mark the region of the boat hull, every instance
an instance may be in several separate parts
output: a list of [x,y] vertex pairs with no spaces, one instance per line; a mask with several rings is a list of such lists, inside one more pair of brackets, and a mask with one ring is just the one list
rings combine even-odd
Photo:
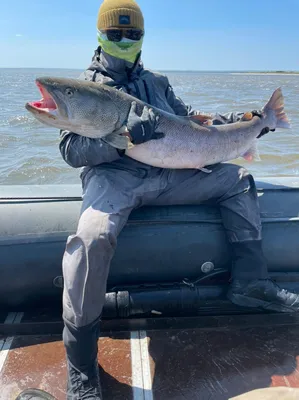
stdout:
[[[0,199],[0,305],[7,307],[19,307],[31,304],[60,300],[59,278],[62,274],[61,264],[67,236],[76,232],[82,202],[80,185],[53,185],[27,186],[2,186],[2,193]],[[214,207],[188,205],[184,206],[163,206],[143,207],[133,211],[127,224],[119,236],[117,248],[111,266],[108,281],[108,291],[127,286],[149,284],[191,282],[199,278],[204,278],[218,271],[219,279],[227,279],[231,266],[231,257],[219,211]],[[263,230],[263,245],[270,272],[279,276],[286,281],[295,281],[299,272],[299,179],[288,177],[284,178],[261,178],[256,180],[258,191]]]

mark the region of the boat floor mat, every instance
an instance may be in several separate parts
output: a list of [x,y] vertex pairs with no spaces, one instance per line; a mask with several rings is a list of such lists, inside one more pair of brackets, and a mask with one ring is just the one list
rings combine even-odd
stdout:
[[[99,350],[98,357],[104,400],[166,400],[170,399],[181,400],[228,400],[243,395],[246,400],[252,390],[271,388],[299,388],[299,324],[287,324],[286,316],[283,316],[282,324],[275,324],[274,320],[259,321],[260,326],[225,325],[216,329],[186,328],[175,326],[179,329],[147,330],[137,330],[125,332],[110,332],[99,338]],[[36,335],[16,336],[10,340],[10,348],[0,352],[0,359],[4,360],[0,369],[0,400],[14,400],[21,391],[33,387],[45,390],[59,400],[65,400],[66,375],[65,350],[60,335]],[[264,397],[254,397],[254,400],[260,400]]]

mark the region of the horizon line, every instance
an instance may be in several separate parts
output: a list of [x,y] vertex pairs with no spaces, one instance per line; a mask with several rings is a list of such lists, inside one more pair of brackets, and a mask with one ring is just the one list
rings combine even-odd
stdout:
[[[280,73],[299,73],[299,70],[271,70],[267,69],[263,70],[253,69],[248,70],[246,69],[237,70],[231,69],[197,69],[170,69],[156,68],[154,69],[159,71],[166,72],[262,72],[275,73],[273,72]],[[50,70],[51,69],[72,70],[86,70],[86,67],[85,69],[66,67],[0,67],[0,69],[46,69]]]

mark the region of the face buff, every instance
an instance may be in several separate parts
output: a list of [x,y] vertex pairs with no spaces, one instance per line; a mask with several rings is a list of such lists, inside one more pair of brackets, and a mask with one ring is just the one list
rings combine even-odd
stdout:
[[99,43],[103,50],[108,54],[114,57],[118,58],[123,59],[132,63],[134,63],[138,54],[140,53],[142,47],[143,39],[136,41],[127,38],[123,38],[118,42],[113,42],[108,40],[107,35],[103,33],[98,30],[97,33]]

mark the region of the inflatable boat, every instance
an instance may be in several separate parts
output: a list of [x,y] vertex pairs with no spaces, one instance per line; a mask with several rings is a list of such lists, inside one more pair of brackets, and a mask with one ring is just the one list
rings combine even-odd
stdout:
[[[143,207],[132,212],[128,222],[119,237],[116,251],[109,274],[104,316],[115,318],[143,314],[191,314],[205,307],[212,313],[216,306],[218,314],[226,292],[231,268],[231,258],[218,208],[203,206],[186,205],[182,206],[163,206]],[[82,198],[80,185],[18,185],[10,186],[1,186],[0,207],[0,308],[16,310],[60,303],[63,284],[61,263],[68,235],[75,233],[79,217]],[[263,230],[263,245],[271,276],[279,282],[284,282],[284,287],[299,289],[299,177],[261,177],[256,179]]]

